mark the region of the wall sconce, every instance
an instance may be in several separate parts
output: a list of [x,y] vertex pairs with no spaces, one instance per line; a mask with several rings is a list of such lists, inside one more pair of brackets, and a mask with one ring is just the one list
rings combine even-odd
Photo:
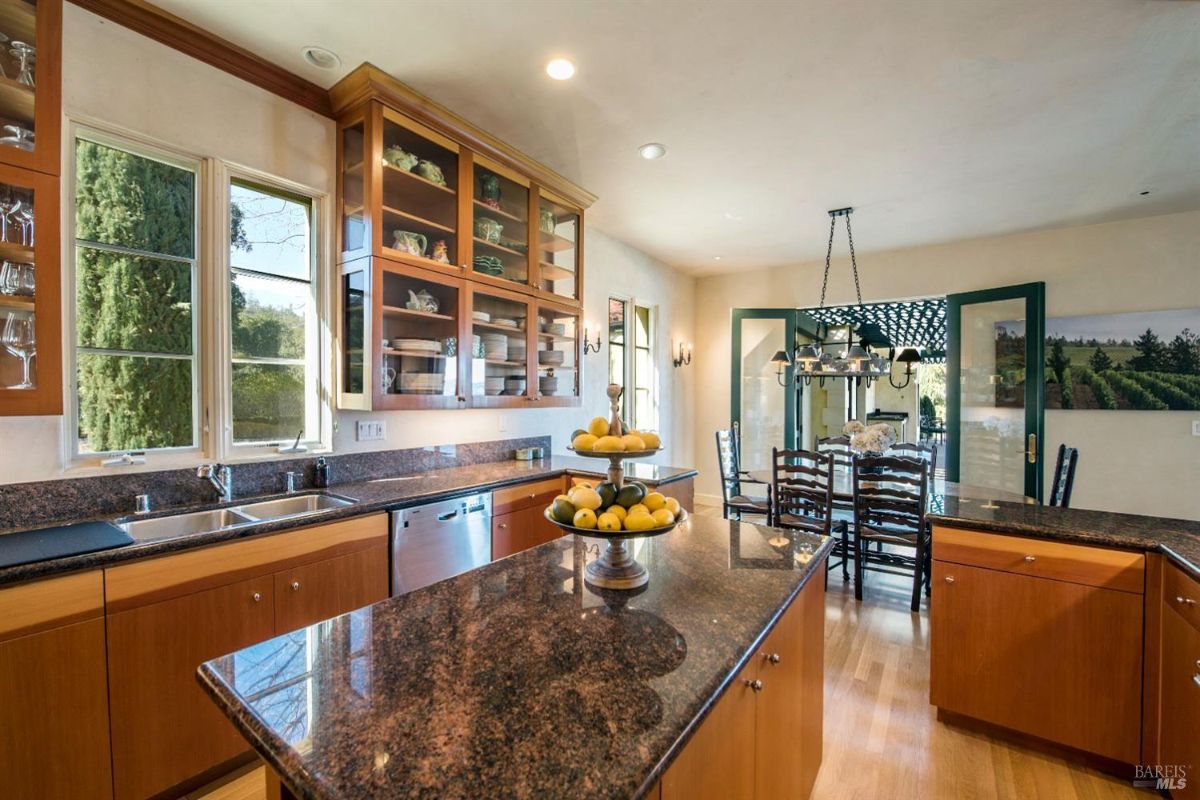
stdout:
[[775,368],[778,383],[782,386],[788,386],[792,381],[792,377],[788,375],[789,368],[792,366],[792,360],[786,351],[780,350],[775,353],[770,362]]
[[673,364],[675,368],[690,365],[692,358],[692,344],[687,342],[686,349],[684,343],[680,342],[678,346],[678,354],[673,360]]
[[905,367],[904,379],[902,383],[897,384],[889,371],[888,379],[890,384],[896,389],[903,389],[907,387],[911,381],[914,372],[913,365],[921,363],[921,357],[918,351],[914,348],[910,347],[905,347],[894,360],[898,364],[903,363]]
[[592,344],[589,338],[588,331],[590,324],[585,324],[583,335],[583,349],[585,355],[595,352],[599,352],[602,344],[600,334],[598,333],[594,344]]

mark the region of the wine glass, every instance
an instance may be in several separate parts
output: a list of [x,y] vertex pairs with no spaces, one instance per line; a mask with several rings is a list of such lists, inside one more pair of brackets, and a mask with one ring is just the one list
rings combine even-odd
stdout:
[[21,84],[31,87],[35,86],[33,67],[36,54],[36,49],[30,44],[19,41],[13,41],[10,53],[17,58],[19,71],[16,81]]
[[9,293],[21,296],[33,296],[35,292],[35,280],[34,265],[30,263],[11,263],[9,273]]
[[35,231],[34,218],[34,212],[31,203],[25,203],[16,213],[17,220],[20,226],[21,238],[21,243],[26,246],[33,247],[35,243],[34,238]]
[[[0,33],[0,48],[2,48],[4,44],[8,43],[10,41],[10,37],[3,33]],[[8,77],[6,72],[4,69],[2,64],[0,64],[0,77],[6,78]]]
[[12,146],[27,151],[32,151],[34,148],[34,135],[32,131],[20,125],[14,124],[3,125],[3,129],[8,134],[0,138],[0,144]]
[[10,313],[0,334],[0,342],[9,353],[22,359],[23,373],[23,379],[21,383],[7,387],[14,389],[30,389],[35,387],[31,379],[31,371],[30,362],[36,354],[35,331],[33,315],[21,313]]
[[[7,202],[0,201],[0,212],[3,216],[3,220],[0,223],[0,233],[4,241],[10,241],[8,234],[8,228],[11,223],[15,222],[19,225],[19,221],[18,214],[24,206],[24,201],[20,196],[16,196]],[[21,243],[24,244],[24,229],[20,229]]]

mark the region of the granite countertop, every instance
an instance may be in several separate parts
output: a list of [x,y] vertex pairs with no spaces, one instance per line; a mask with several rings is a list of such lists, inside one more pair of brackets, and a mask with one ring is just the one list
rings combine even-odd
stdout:
[[832,540],[795,532],[781,548],[766,542],[776,531],[745,523],[695,517],[668,534],[633,541],[637,558],[650,569],[645,590],[614,593],[588,587],[583,578],[584,563],[598,555],[598,540],[567,536],[422,589],[310,626],[201,665],[201,686],[300,798],[478,798],[483,797],[640,798],[650,789],[717,698],[808,579],[820,580]]
[[930,517],[933,523],[1003,533],[1042,537],[1085,544],[1160,552],[1200,581],[1200,522],[1081,509],[1067,509],[1031,504],[946,495],[941,510]]
[[[260,523],[240,528],[139,540],[130,545],[96,552],[0,568],[0,586],[65,573],[108,566],[121,562],[180,551],[192,548],[397,508],[447,497],[566,474],[575,474],[602,478],[608,462],[578,457],[553,456],[535,461],[498,461],[365,481],[341,483],[320,491],[354,500],[353,505],[308,516]],[[626,461],[626,478],[664,485],[698,475],[696,470]],[[229,503],[157,510],[147,518],[243,504],[264,498],[238,497]],[[10,528],[0,531],[1,536],[24,528]],[[56,524],[83,521],[79,519],[64,519]]]

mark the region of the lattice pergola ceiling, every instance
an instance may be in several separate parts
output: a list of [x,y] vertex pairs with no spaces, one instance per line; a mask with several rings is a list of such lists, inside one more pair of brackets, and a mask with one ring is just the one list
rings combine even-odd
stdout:
[[870,321],[879,327],[892,345],[897,348],[912,346],[919,349],[923,357],[930,360],[945,356],[947,333],[945,297],[911,301],[878,303],[799,309],[802,315],[830,327],[850,325],[854,329]]

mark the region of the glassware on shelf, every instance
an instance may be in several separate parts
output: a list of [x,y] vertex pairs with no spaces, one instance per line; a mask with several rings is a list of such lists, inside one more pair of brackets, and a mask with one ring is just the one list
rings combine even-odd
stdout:
[[0,336],[0,342],[9,353],[22,359],[23,378],[21,382],[7,387],[13,389],[32,389],[35,385],[32,380],[30,363],[36,353],[34,317],[30,313],[12,312],[7,317]]
[[19,41],[13,41],[10,53],[18,60],[18,74],[16,81],[21,84],[33,88],[35,84],[34,71],[36,55],[36,50],[32,45]]
[[6,259],[0,267],[0,294],[15,296],[33,296],[35,292],[35,280],[34,265],[30,263],[16,263]]
[[9,134],[0,138],[0,144],[19,148],[23,150],[30,151],[34,150],[34,133],[30,130],[22,126],[14,124],[3,125],[3,130]]
[[26,203],[15,212],[16,220],[20,227],[21,244],[29,247],[33,247],[35,243],[35,239],[34,235],[35,231],[34,214],[32,206]]
[[[10,37],[0,31],[0,48],[2,48],[4,44],[8,43],[10,41]],[[0,77],[7,79],[8,75],[2,64],[0,64]]]

